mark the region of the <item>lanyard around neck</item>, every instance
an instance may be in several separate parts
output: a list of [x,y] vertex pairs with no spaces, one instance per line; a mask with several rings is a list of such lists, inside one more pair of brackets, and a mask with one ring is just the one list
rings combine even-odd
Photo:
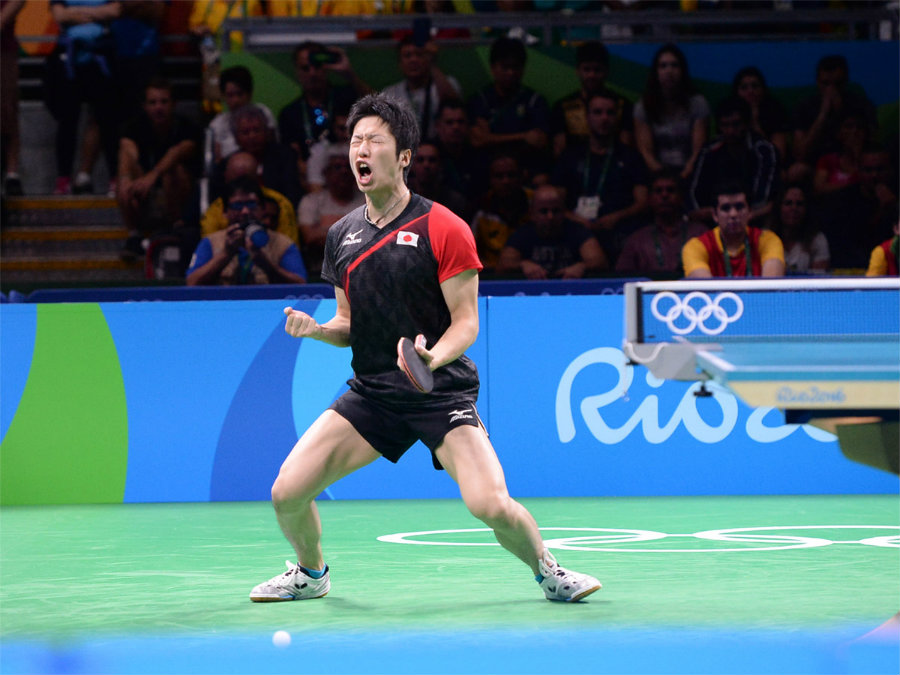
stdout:
[[583,176],[583,187],[585,195],[601,195],[612,160],[614,152],[615,142],[614,141],[608,146],[601,173],[593,190],[590,189],[589,182],[593,154],[588,146],[586,158],[586,167]]
[[[745,253],[746,277],[752,277],[752,260],[749,237],[745,235],[744,242]],[[722,238],[722,246],[724,263],[726,275],[728,277],[732,277],[733,273],[730,258],[724,238]]]

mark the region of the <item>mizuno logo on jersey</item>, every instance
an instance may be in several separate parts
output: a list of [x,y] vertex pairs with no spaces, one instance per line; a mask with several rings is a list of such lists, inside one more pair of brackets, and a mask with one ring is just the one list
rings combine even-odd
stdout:
[[360,236],[363,231],[363,228],[355,232],[348,233],[345,238],[341,245],[342,246],[362,243]]
[[405,245],[415,247],[417,246],[419,235],[414,233],[401,231],[397,236],[397,245]]

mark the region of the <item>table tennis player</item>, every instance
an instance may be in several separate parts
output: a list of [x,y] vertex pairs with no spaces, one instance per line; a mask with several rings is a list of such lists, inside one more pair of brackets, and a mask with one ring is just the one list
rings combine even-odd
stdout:
[[[430,449],[434,467],[445,470],[457,482],[468,510],[492,529],[499,543],[528,566],[549,600],[578,601],[602,587],[595,578],[561,568],[545,547],[532,514],[508,495],[503,471],[475,407],[479,385],[476,367],[463,353],[476,339],[479,326],[477,293],[480,264],[473,237],[466,223],[441,205],[409,192],[405,180],[420,138],[416,118],[406,103],[383,94],[372,94],[355,102],[347,122],[350,138],[349,162],[366,203],[330,227],[321,276],[334,286],[337,306],[334,317],[322,324],[303,312],[285,307],[286,331],[294,337],[311,338],[341,347],[351,346],[353,375],[347,391],[309,427],[286,458],[271,490],[278,523],[297,554],[297,563],[287,562],[288,570],[253,588],[249,597],[256,602],[285,601],[322,597],[331,587],[321,545],[321,523],[314,499],[335,481],[383,456],[394,463],[419,439]],[[416,351],[433,374],[433,390],[422,392],[398,365],[398,342],[402,336],[415,338]]]

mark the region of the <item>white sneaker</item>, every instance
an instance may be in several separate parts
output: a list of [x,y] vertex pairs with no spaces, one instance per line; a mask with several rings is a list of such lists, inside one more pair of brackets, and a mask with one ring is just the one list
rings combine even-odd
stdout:
[[601,583],[594,577],[565,569],[558,565],[554,557],[549,551],[545,551],[543,557],[539,562],[540,574],[543,578],[540,584],[548,600],[571,602],[579,601],[596,591],[602,588]]
[[320,579],[314,579],[303,572],[300,566],[285,560],[288,571],[276,576],[271,579],[256,586],[250,593],[250,599],[255,602],[275,602],[317,598],[326,595],[330,589],[330,575],[327,565],[324,574]]

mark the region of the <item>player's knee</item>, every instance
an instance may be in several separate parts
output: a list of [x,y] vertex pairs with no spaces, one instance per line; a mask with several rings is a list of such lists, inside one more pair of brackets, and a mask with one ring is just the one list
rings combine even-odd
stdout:
[[271,497],[273,505],[276,510],[289,510],[305,503],[311,502],[314,496],[307,496],[301,486],[297,485],[282,471],[276,479],[271,488]]
[[512,512],[511,506],[512,502],[511,498],[507,495],[495,494],[485,495],[467,502],[467,506],[474,517],[478,519],[490,527],[502,526],[510,521]]

